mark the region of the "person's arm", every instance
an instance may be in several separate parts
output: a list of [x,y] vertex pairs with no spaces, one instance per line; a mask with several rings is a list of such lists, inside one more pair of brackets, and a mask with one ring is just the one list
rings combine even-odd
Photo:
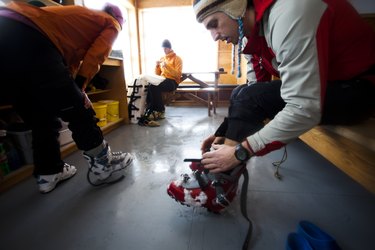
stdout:
[[157,75],[161,75],[161,71],[162,73],[161,69],[160,64],[163,60],[163,58],[160,59],[160,60],[156,62],[155,69],[155,74]]
[[111,51],[113,43],[117,37],[118,31],[113,24],[108,24],[108,26],[104,27],[101,33],[97,36],[96,40],[92,43],[90,48],[87,51],[77,74],[77,78],[79,76],[86,78],[86,80],[83,85],[84,90],[89,82],[95,75],[99,70],[101,66],[108,57]]
[[322,70],[318,56],[316,33],[322,16],[324,11],[319,4],[315,4],[315,2],[305,2],[301,3],[296,0],[294,4],[284,4],[284,2],[276,2],[271,8],[268,19],[264,20],[264,30],[267,41],[275,53],[282,82],[281,91],[281,96],[287,105],[266,125],[260,130],[247,138],[252,151],[257,155],[263,155],[281,147],[310,129],[319,123],[321,118],[321,92],[322,80],[320,72]]

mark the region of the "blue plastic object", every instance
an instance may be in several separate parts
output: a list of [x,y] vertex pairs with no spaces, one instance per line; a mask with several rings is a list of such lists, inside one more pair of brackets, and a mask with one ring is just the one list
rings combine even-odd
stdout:
[[327,233],[325,232],[317,226],[312,223],[308,221],[300,221],[297,229],[297,233],[304,237],[310,244],[314,250],[341,250],[341,249],[338,245],[335,239]]
[[286,250],[313,250],[309,243],[302,235],[295,233],[290,233],[288,236],[286,246]]

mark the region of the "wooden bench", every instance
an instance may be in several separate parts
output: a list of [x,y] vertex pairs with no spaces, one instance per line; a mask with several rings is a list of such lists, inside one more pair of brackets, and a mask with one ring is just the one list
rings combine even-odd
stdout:
[[[200,104],[207,106],[208,110],[208,116],[211,116],[211,111],[216,115],[216,111],[218,96],[218,84],[219,78],[221,74],[225,74],[228,72],[222,71],[204,72],[188,72],[182,73],[181,81],[184,81],[190,79],[194,85],[193,86],[184,86],[184,84],[180,84],[178,88],[174,91],[169,93],[165,93],[163,98],[166,105],[168,105],[172,101],[181,96],[185,98],[193,101]],[[211,85],[201,80],[194,76],[198,74],[214,74],[215,78],[214,82]],[[198,94],[202,94],[201,93],[205,94],[205,98],[203,98]]]
[[356,181],[368,190],[375,194],[375,116],[368,120],[357,125],[349,126],[318,126],[312,129],[301,136],[299,138]]
[[[208,116],[211,116],[211,112],[213,112],[213,114],[216,114],[217,100],[217,96],[218,88],[211,87],[201,88],[188,88],[180,87],[176,89],[171,97],[173,99],[180,98],[178,97],[182,96],[193,101],[201,104],[207,106],[208,110]],[[206,99],[200,97],[198,93],[202,93],[206,94]]]

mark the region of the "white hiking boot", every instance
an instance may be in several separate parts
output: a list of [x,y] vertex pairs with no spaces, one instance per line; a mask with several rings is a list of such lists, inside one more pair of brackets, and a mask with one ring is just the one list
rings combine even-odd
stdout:
[[38,175],[37,178],[37,182],[39,189],[40,193],[46,193],[50,192],[55,189],[56,185],[60,182],[68,179],[72,177],[76,174],[77,169],[73,166],[66,163],[64,163],[63,171],[59,173],[50,175]]
[[87,178],[90,184],[96,186],[104,184],[109,184],[121,180],[124,176],[124,169],[131,164],[133,160],[133,156],[129,153],[117,152],[112,152],[108,144],[96,157],[92,157],[83,152],[84,158],[88,161],[89,165],[88,173]]

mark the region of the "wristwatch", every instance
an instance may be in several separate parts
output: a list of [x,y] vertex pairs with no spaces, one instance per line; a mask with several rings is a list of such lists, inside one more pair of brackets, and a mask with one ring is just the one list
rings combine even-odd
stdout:
[[242,162],[245,162],[250,159],[250,155],[247,149],[243,147],[241,143],[237,145],[236,144],[235,153],[234,152],[236,159]]

